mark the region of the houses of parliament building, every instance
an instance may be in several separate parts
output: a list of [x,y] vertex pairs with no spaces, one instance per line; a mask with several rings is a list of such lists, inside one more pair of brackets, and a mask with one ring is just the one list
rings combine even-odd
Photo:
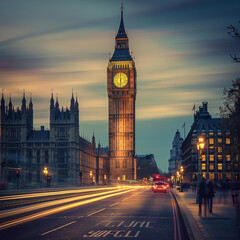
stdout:
[[1,120],[0,143],[1,147],[0,160],[0,182],[6,181],[13,184],[18,181],[19,185],[38,185],[45,184],[46,178],[51,182],[51,186],[76,186],[94,183],[105,184],[112,180],[129,180],[136,179],[135,134],[135,111],[136,89],[136,71],[135,64],[132,57],[129,52],[128,38],[124,27],[123,18],[123,9],[122,9],[119,29],[115,39],[115,49],[114,53],[109,61],[107,71],[107,86],[109,115],[108,117],[109,129],[108,133],[109,137],[109,147],[105,148],[101,148],[100,144],[96,145],[94,134],[92,137],[92,141],[88,141],[79,135],[79,107],[77,98],[71,97],[69,108],[64,109],[59,106],[58,98],[54,99],[52,94],[50,101],[50,130],[46,130],[42,126],[40,130],[34,130],[33,125],[33,103],[31,97],[28,105],[24,93],[23,94],[21,108],[14,109],[11,99],[6,104],[3,93],[1,100]]
[[[108,162],[108,154],[103,152],[99,143],[96,149],[96,144],[94,134],[91,143],[79,135],[79,111],[78,100],[72,96],[70,103],[70,108],[60,109],[58,99],[55,101],[52,94],[50,101],[50,130],[45,130],[43,126],[38,130],[33,130],[33,105],[32,98],[27,106],[25,94],[23,94],[21,109],[14,109],[11,99],[7,105],[3,95],[1,101],[1,181],[6,181],[9,183],[16,181],[16,173],[19,173],[19,185],[35,185],[44,184],[46,177],[51,177],[51,186],[77,186],[83,184],[89,184],[93,182],[102,184],[108,180],[109,171],[107,166]],[[48,172],[44,172],[45,168]]]

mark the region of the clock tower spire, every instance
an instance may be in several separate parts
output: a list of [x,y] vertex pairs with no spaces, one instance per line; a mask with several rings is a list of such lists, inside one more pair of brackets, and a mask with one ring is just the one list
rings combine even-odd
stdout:
[[135,64],[131,55],[129,52],[129,42],[127,34],[125,30],[123,18],[123,5],[121,8],[121,16],[120,25],[115,40],[115,50],[108,64],[107,73],[107,82],[109,117],[109,146],[110,168],[110,178],[113,180],[131,180],[136,179],[135,141],[135,111],[136,89],[136,71]]

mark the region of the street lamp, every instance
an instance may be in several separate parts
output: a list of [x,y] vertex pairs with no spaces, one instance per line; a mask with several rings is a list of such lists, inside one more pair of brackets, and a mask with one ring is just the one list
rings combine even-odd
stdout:
[[44,168],[43,172],[46,177],[48,175],[48,171],[47,167],[44,167]]
[[47,167],[44,167],[43,173],[45,177],[45,180],[48,188],[48,171]]
[[199,137],[198,140],[197,144],[198,156],[198,169],[197,186],[197,190],[196,203],[199,203],[199,196],[200,184],[202,177],[202,167],[201,160],[202,150],[204,149],[205,145],[204,139],[203,137]]
[[91,170],[89,174],[90,176],[91,184],[93,184],[92,177],[93,179],[93,174]]
[[183,190],[182,186],[183,178],[183,173],[184,171],[183,166],[180,166],[180,185],[181,189],[180,187],[181,193]]

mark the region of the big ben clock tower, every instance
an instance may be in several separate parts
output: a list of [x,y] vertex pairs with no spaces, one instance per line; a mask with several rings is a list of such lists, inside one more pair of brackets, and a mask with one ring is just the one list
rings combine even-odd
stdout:
[[115,39],[115,49],[114,53],[109,61],[107,71],[107,88],[109,104],[109,146],[110,168],[110,179],[115,180],[131,180],[136,179],[135,141],[135,111],[136,89],[136,71],[135,64],[132,57],[129,52],[129,47],[128,38],[124,27],[123,16],[123,6],[121,9],[121,19],[119,29]]

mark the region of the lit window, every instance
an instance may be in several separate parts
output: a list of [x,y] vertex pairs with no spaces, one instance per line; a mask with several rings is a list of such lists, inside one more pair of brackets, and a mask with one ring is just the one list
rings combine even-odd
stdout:
[[239,157],[238,159],[238,155],[236,155],[236,161],[238,161]]
[[218,161],[222,161],[222,155],[218,155]]
[[209,141],[210,146],[211,145],[214,144],[214,138],[210,138]]
[[226,173],[226,179],[229,179],[230,181],[231,177],[231,173]]
[[209,166],[209,170],[214,170],[214,164],[211,163]]
[[222,143],[222,138],[218,138],[218,143]]
[[219,132],[218,131],[218,135],[221,135],[223,133]]
[[206,155],[202,155],[202,161],[206,161]]
[[226,161],[230,161],[231,159],[230,155],[226,155]]
[[126,175],[122,175],[122,180],[126,180]]
[[218,152],[221,153],[222,153],[222,147],[218,147]]
[[210,161],[214,161],[214,155],[209,155],[209,159]]
[[214,180],[214,173],[209,173],[209,178],[210,180]]
[[218,163],[218,170],[222,170],[222,163]]
[[212,150],[213,148],[214,150],[214,146],[213,146],[208,147]]
[[213,132],[209,132],[209,135],[212,136],[215,134]]
[[230,138],[226,138],[226,144],[230,144]]
[[204,164],[206,163],[202,164],[202,170],[206,170],[206,164]]

